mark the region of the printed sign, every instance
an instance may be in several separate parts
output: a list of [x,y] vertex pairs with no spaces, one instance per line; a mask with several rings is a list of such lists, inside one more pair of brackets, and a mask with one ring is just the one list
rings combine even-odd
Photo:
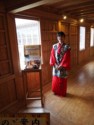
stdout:
[[39,45],[25,45],[24,48],[24,55],[39,56],[40,58],[41,54],[41,46]]
[[26,68],[32,68],[39,69],[41,62],[41,46],[39,45],[25,45],[24,48],[24,52],[25,60]]
[[25,113],[23,114],[17,114],[13,116],[14,115],[0,115],[0,125],[50,125],[50,114],[48,113]]

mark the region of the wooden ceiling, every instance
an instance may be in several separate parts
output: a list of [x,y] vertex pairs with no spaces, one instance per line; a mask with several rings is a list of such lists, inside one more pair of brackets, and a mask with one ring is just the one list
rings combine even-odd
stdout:
[[[21,0],[21,4],[20,1],[18,4],[16,0],[8,0],[8,3],[6,4],[7,6],[7,9],[12,12],[17,13],[21,11],[24,11],[25,10],[34,8],[44,11],[57,14],[62,16],[65,15],[71,18],[78,19],[83,18],[89,22],[90,22],[94,23],[94,0]],[[9,1],[11,4],[11,6],[8,6],[9,4],[8,5]]]
[[63,15],[61,16],[65,15],[71,18],[73,18],[78,19],[83,18],[89,22],[93,22],[94,24],[94,0],[63,0],[59,1],[57,0],[57,2],[50,3],[45,5],[40,6],[42,7],[37,7],[42,10],[51,12],[55,13],[59,15]]

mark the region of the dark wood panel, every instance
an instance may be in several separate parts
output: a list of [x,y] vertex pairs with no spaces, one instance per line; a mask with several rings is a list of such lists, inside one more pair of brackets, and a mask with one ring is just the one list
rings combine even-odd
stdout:
[[94,56],[94,47],[91,47],[90,50],[90,56]]
[[0,49],[0,60],[7,60],[8,59],[8,55],[6,46],[1,46]]
[[10,104],[14,101],[18,100],[17,99],[16,91],[15,82],[14,80],[10,80],[1,84],[0,85],[0,108],[1,110],[4,106],[5,107]]
[[[7,84],[0,84],[0,109],[1,109],[6,106],[8,106],[6,105],[10,103],[8,91],[7,86]],[[6,98],[6,99],[5,100],[5,98]]]
[[32,92],[33,91],[39,89],[40,84],[40,80],[39,73],[35,72],[37,73],[34,72],[30,72],[32,73],[27,73],[27,85],[28,89],[27,87],[28,91],[28,92],[29,97]]
[[4,13],[0,13],[0,77],[3,77],[7,74],[11,74],[12,72],[12,67],[11,59],[10,56],[11,58],[10,54],[9,43],[7,32],[7,28],[6,23],[7,25],[6,19],[6,15],[5,17]]
[[6,77],[4,77],[0,78],[0,84],[7,83],[5,82],[10,81],[14,79],[15,79],[15,75],[6,75]]
[[4,29],[4,18],[3,14],[0,14],[0,30],[3,29]]
[[48,78],[48,72],[49,72],[46,65],[44,66],[43,67],[42,73],[43,79],[43,84],[44,84],[48,83],[49,79]]
[[[14,33],[13,28],[9,25],[7,21],[8,17],[7,17],[6,13],[0,13],[0,113],[2,110],[2,112],[8,108],[8,109],[12,109],[8,107],[15,105],[14,104],[14,103],[19,101],[20,102],[24,102],[24,95],[23,84],[21,76],[21,72],[19,72],[19,68],[18,65],[16,65],[17,67],[14,66],[13,61],[14,59],[14,62],[17,62],[18,58],[18,55],[13,54],[15,53],[17,53],[18,52],[14,50],[16,49],[14,49],[16,47],[15,44],[14,35],[11,34],[12,38],[13,38],[12,43],[11,42],[10,44],[11,36],[9,39],[9,34],[8,25],[11,30],[12,28],[12,33]],[[17,71],[17,75],[15,74],[14,67]],[[11,57],[12,53],[13,55],[12,59]],[[13,45],[12,47],[10,45],[12,44]],[[10,51],[12,50],[12,48],[13,48],[13,50],[14,51]],[[16,109],[17,105],[16,107],[13,108]],[[17,58],[15,61],[16,56]],[[11,23],[12,25],[12,22]]]
[[48,67],[48,72],[47,70],[48,74],[48,81],[51,81],[52,77],[52,68],[49,64]]
[[5,76],[3,75],[10,74],[11,73],[10,64],[10,62],[8,61],[4,62],[6,61],[2,62],[0,62],[0,76]]
[[7,83],[8,88],[8,92],[10,101],[10,103],[15,102],[17,99],[17,92],[16,87],[15,80],[12,80]]
[[84,55],[84,51],[80,51],[79,54],[78,58],[79,56],[79,61],[78,59],[79,63],[80,64],[84,62],[84,57],[83,59]]
[[5,45],[6,40],[5,37],[5,32],[3,31],[1,32],[0,33],[0,45]]

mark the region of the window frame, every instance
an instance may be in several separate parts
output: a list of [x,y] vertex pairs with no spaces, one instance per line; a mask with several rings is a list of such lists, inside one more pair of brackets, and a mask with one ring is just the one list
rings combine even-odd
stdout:
[[[94,27],[91,27],[90,30],[90,47],[94,47]],[[93,29],[93,36],[92,35],[93,39],[93,45],[91,45],[91,34],[92,36],[91,32],[92,32],[91,30]]]
[[[79,51],[82,51],[86,49],[86,27],[85,26],[80,26],[79,29]],[[82,27],[85,29],[84,36],[84,48],[81,49],[80,46],[81,48],[80,43],[81,45],[80,41],[81,43],[80,38],[81,38],[80,29]]]
[[[33,20],[38,21],[40,23],[40,20],[37,18],[31,18],[20,16],[15,16],[15,19],[18,19],[16,18],[20,19]],[[41,39],[41,25],[42,24],[39,24],[40,26],[39,25],[40,29],[39,27],[40,33],[39,32],[40,36],[40,39],[39,44],[35,44],[35,45],[39,45],[42,46]],[[24,68],[26,67],[22,68],[21,64],[20,53],[19,48],[19,44],[18,46],[19,56],[20,66],[20,70],[26,69]],[[41,49],[41,56],[42,56],[42,47]],[[15,28],[16,26],[16,20],[15,22]],[[16,34],[17,36],[17,32],[16,30]],[[17,43],[18,45],[18,41],[17,39]],[[18,40],[18,35],[17,38]],[[41,58],[42,58],[42,57],[41,57]]]

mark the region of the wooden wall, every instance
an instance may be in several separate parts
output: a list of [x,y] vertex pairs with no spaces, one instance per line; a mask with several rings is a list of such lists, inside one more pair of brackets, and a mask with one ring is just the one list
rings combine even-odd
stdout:
[[90,50],[90,57],[94,57],[94,47],[91,47]]
[[[89,60],[90,54],[90,25],[89,27],[87,22],[87,25],[83,25],[84,26],[86,27],[86,36],[85,37],[86,41],[85,44],[86,42],[85,46],[85,50],[79,51],[78,53],[78,63],[80,64],[88,60]],[[79,48],[77,49],[79,50]],[[80,25],[79,26],[80,28]],[[82,26],[82,25],[81,25],[81,26]]]
[[71,49],[71,66],[74,65],[76,65],[78,60],[77,51],[78,53],[78,28],[77,24],[73,24],[68,22],[61,22],[63,21],[59,22],[61,25],[59,25],[59,30],[64,31],[66,35],[66,41],[65,39],[66,43],[68,43],[70,45]]
[[[15,109],[20,107],[23,104],[19,105],[17,105],[24,101],[24,97],[23,84],[22,79],[19,73],[18,60],[17,56],[18,50],[16,48],[17,44],[17,42],[15,47],[15,39],[12,33],[14,25],[13,27],[8,27],[7,16],[5,12],[6,11],[2,9],[2,12],[0,9],[0,112],[4,111],[5,112],[15,112]],[[10,39],[11,38],[12,38],[11,40],[9,39],[9,35],[11,35]]]
[[[69,43],[71,47],[71,66],[83,63],[83,62],[87,61],[91,58],[94,57],[94,47],[90,47],[90,24],[85,22],[86,23],[81,24],[78,22],[74,23],[76,22],[66,21],[67,22],[63,21],[60,21],[59,24],[59,30],[61,30],[65,32],[66,36],[66,43]],[[86,28],[86,34],[85,41],[86,39],[85,44],[85,50],[81,50],[80,52],[79,48],[79,44],[80,30],[79,32],[80,26],[85,26]]]
[[42,42],[42,46],[43,60],[42,70],[43,72],[42,71],[43,80],[43,84],[44,84],[48,83],[51,79],[52,75],[52,68],[49,64],[50,59],[50,55],[52,47],[52,45],[56,43],[57,42],[56,35],[56,34],[58,30],[58,23],[55,21],[44,19],[42,19],[41,22],[41,32],[42,36],[41,34]]

